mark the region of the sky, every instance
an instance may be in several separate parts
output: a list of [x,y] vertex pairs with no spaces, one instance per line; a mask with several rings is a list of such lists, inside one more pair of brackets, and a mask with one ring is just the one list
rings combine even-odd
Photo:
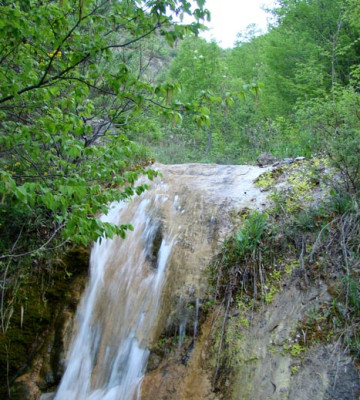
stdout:
[[200,35],[208,40],[215,39],[221,47],[225,48],[232,47],[236,38],[237,33],[244,31],[248,25],[255,23],[262,31],[266,32],[268,14],[262,10],[262,6],[272,7],[276,4],[275,0],[206,0],[205,7],[211,11],[211,21],[206,24],[211,29],[207,32]]

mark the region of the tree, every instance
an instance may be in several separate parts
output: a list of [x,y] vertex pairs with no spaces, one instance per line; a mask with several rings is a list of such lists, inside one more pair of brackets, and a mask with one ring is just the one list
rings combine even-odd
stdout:
[[248,154],[254,149],[258,151],[270,151],[279,157],[291,157],[299,155],[309,155],[318,149],[319,144],[314,135],[309,135],[297,125],[295,110],[313,99],[319,99],[327,97],[329,93],[344,85],[353,84],[351,79],[360,76],[357,63],[360,52],[359,43],[358,2],[350,0],[333,0],[326,2],[319,0],[284,0],[277,3],[278,7],[272,11],[276,19],[276,23],[270,27],[269,32],[260,36],[255,36],[254,27],[250,26],[229,55],[229,76],[239,77],[248,82],[261,82],[263,86],[256,103],[252,105],[248,103],[237,109],[239,122],[238,126],[244,138],[248,138],[248,143],[243,142]]
[[[147,173],[151,179],[154,172],[135,166],[137,158],[144,158],[145,152],[122,135],[125,125],[128,130],[133,120],[140,117],[142,108],[162,106],[160,97],[153,102],[154,86],[144,75],[144,66],[136,62],[140,43],[156,35],[161,35],[170,43],[189,32],[197,34],[201,27],[200,20],[209,15],[202,0],[198,0],[195,10],[187,0],[116,1],[112,0],[19,0],[1,2],[0,28],[2,32],[0,40],[0,187],[2,208],[0,228],[7,239],[2,249],[5,253],[0,259],[14,258],[37,249],[44,250],[61,235],[62,240],[85,244],[102,236],[111,237],[115,234],[123,236],[130,227],[126,222],[120,226],[100,222],[95,216],[100,212],[106,213],[110,203],[142,192],[147,186],[132,187],[139,173]],[[195,16],[195,22],[185,26],[175,21],[175,15],[189,14]],[[31,245],[24,240],[26,232],[32,237]]]
[[207,43],[204,39],[189,37],[180,44],[176,55],[171,62],[168,74],[163,79],[182,88],[177,97],[184,103],[199,111],[196,115],[185,115],[181,125],[175,124],[168,128],[171,132],[173,143],[166,147],[165,161],[167,156],[180,162],[190,161],[211,162],[234,162],[236,158],[236,134],[238,130],[234,119],[235,109],[244,98],[246,91],[257,90],[257,84],[246,85],[242,79],[231,75],[229,69],[229,60],[228,53],[220,48],[216,42]]

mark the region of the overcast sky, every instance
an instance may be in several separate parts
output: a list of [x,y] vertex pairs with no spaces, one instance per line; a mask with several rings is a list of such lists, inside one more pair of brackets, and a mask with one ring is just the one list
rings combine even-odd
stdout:
[[236,38],[237,33],[245,30],[248,25],[255,23],[261,30],[266,31],[267,21],[268,16],[265,11],[262,10],[262,6],[266,6],[272,8],[276,2],[275,0],[206,0],[206,8],[210,10],[211,14],[211,22],[207,24],[211,30],[201,35],[203,37],[207,39],[214,38],[223,48],[232,47]]

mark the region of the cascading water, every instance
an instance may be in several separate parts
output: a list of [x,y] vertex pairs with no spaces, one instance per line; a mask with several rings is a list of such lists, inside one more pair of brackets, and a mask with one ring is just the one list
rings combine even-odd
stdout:
[[[179,298],[196,300],[193,325],[194,337],[198,334],[198,323],[200,299],[206,291],[207,281],[204,271],[214,251],[233,227],[229,211],[240,206],[253,208],[265,201],[266,195],[253,186],[253,181],[263,170],[256,167],[189,164],[190,165],[157,166],[163,174],[163,178],[157,178],[151,190],[127,203],[114,204],[108,214],[101,219],[113,223],[132,223],[135,232],[129,232],[126,239],[103,240],[94,245],[91,255],[91,275],[89,285],[78,307],[76,334],[69,351],[67,367],[54,400],[136,400],[153,398],[160,387],[152,383],[144,382],[140,390],[148,360],[149,349],[157,340],[172,314],[171,306],[176,306]],[[184,338],[186,323],[191,320],[180,318],[180,349]],[[165,280],[166,275],[172,276]]]
[[195,311],[194,328],[194,332],[193,337],[194,335],[194,341],[196,337],[198,332],[198,321],[199,315],[200,301],[197,297],[195,305]]
[[128,234],[128,239],[103,240],[94,245],[91,255],[91,277],[89,286],[79,308],[77,316],[79,326],[77,336],[72,345],[69,355],[69,362],[55,398],[57,400],[132,400],[138,397],[139,386],[146,366],[148,356],[147,341],[151,334],[151,327],[157,316],[166,265],[174,239],[171,235],[163,237],[158,245],[155,264],[150,265],[144,242],[148,243],[150,238],[154,238],[159,228],[159,223],[153,221],[149,209],[155,206],[147,199],[143,199],[137,206],[136,214],[130,215],[131,209],[124,203],[114,204],[107,216],[102,217],[103,221],[115,223],[129,219],[134,228],[134,232]]

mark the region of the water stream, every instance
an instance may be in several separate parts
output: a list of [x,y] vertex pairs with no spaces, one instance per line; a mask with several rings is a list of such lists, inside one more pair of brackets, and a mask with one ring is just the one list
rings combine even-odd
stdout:
[[[131,240],[103,240],[94,245],[91,255],[91,280],[78,311],[79,328],[77,336],[71,347],[68,365],[55,399],[60,400],[76,399],[81,400],[130,400],[138,398],[138,390],[146,365],[149,353],[147,346],[152,323],[156,320],[167,261],[173,244],[173,239],[171,235],[162,238],[156,256],[156,261],[150,265],[147,253],[149,238],[154,238],[160,226],[152,217],[149,207],[155,204],[144,198],[138,205],[136,212],[129,221],[134,226],[134,231],[128,234]],[[113,204],[109,214],[101,218],[105,221],[115,223],[128,218],[132,211],[125,203]]]

